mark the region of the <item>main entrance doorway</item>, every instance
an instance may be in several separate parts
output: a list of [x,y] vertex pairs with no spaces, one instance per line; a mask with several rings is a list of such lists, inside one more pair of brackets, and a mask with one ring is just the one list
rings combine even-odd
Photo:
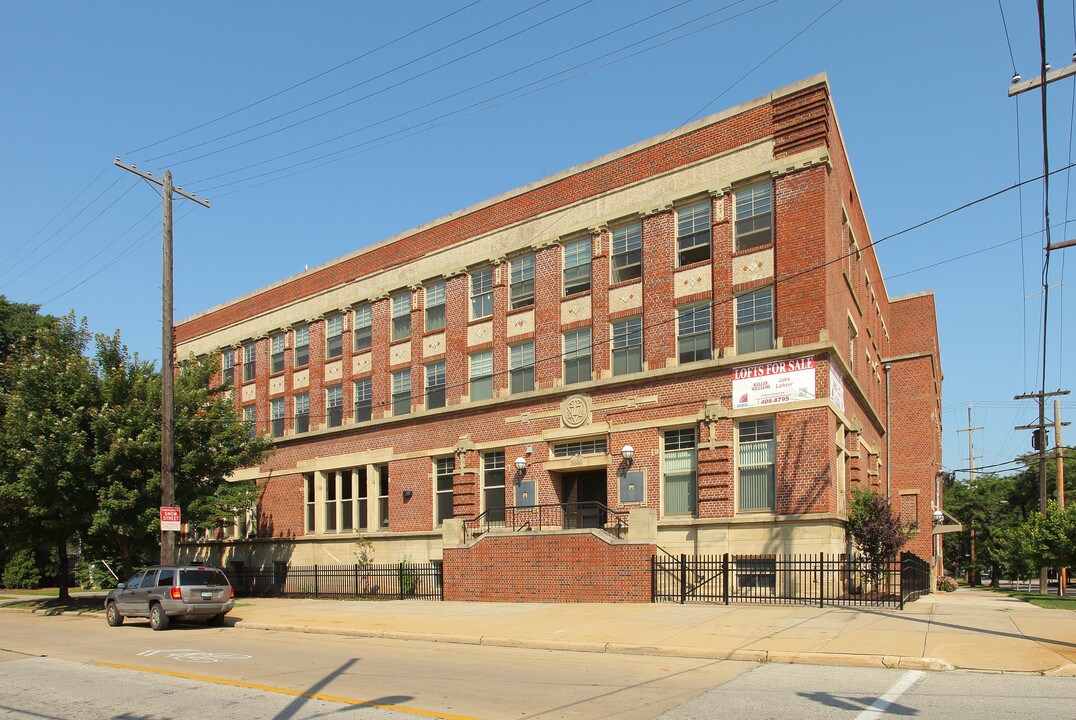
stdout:
[[565,528],[603,528],[606,522],[607,490],[607,480],[605,470],[562,474],[562,498],[566,499],[564,524]]

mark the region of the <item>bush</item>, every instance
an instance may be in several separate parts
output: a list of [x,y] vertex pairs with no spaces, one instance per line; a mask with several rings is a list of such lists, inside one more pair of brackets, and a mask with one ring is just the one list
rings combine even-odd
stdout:
[[15,553],[5,567],[2,578],[4,587],[15,589],[35,589],[41,586],[41,574],[37,566],[35,555],[31,550],[24,549]]
[[942,576],[937,579],[937,590],[941,592],[954,592],[958,586],[957,581],[951,577],[947,576]]

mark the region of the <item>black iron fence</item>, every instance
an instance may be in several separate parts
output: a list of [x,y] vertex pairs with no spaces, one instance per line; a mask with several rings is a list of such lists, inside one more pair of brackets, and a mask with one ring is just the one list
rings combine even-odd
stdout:
[[784,604],[808,604],[844,606],[863,605],[903,608],[904,604],[929,591],[930,565],[911,553],[903,553],[899,559],[875,565],[861,558],[844,555],[750,555],[674,556],[660,550],[652,559],[652,601]]
[[626,532],[628,513],[615,511],[596,501],[499,508],[489,509],[476,517],[464,522],[468,532],[474,535],[486,532],[492,529],[506,529],[519,532],[526,531],[595,528],[603,529],[620,539]]
[[228,573],[237,596],[394,599],[443,600],[442,568],[440,563],[423,563],[405,562],[396,564],[358,565],[329,565],[295,566],[281,564],[275,567],[262,569],[232,568]]

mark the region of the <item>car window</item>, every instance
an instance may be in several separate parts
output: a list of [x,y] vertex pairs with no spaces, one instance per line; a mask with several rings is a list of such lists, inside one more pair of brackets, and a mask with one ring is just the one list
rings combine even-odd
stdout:
[[147,570],[139,586],[141,588],[146,588],[153,587],[157,573],[157,570]]
[[126,589],[135,589],[139,588],[142,581],[145,575],[145,571],[140,571],[142,572],[137,573],[128,581],[126,585]]
[[220,570],[206,569],[193,569],[189,570],[180,570],[180,580],[179,584],[182,586],[203,585],[221,585],[226,586],[229,584],[227,579]]
[[166,568],[159,572],[156,585],[159,587],[169,587],[173,585],[175,571],[174,568]]

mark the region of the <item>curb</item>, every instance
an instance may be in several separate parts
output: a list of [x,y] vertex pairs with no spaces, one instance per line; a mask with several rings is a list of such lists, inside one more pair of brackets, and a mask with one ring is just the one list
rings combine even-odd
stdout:
[[[311,634],[417,641],[513,648],[610,654],[740,661],[744,662],[863,667],[944,672],[956,669],[949,662],[936,658],[866,654],[774,651],[745,649],[721,651],[695,647],[652,645],[625,643],[526,639],[489,636],[457,635],[418,632],[261,623],[239,620],[232,625],[238,629],[296,632]],[[1068,664],[1047,672],[1049,674],[1071,672],[1076,677],[1076,664]]]

